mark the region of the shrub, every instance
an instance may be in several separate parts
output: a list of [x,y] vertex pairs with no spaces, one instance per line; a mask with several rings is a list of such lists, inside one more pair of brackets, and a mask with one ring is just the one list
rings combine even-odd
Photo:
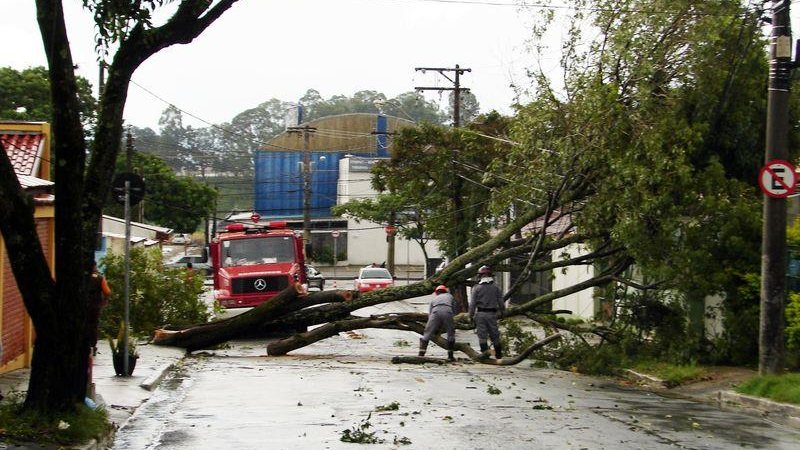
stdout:
[[[202,273],[188,271],[182,268],[164,268],[161,252],[157,249],[133,248],[130,255],[130,325],[134,333],[149,335],[156,329],[165,325],[181,326],[208,321],[209,314],[208,308],[202,301],[203,283],[204,277]],[[109,254],[101,261],[112,292],[108,305],[104,310],[101,317],[101,333],[105,335],[115,335],[120,322],[124,315],[124,259],[122,255]]]
[[800,404],[800,374],[795,373],[791,374],[758,376],[745,382],[735,390],[740,393],[769,398],[776,401]]

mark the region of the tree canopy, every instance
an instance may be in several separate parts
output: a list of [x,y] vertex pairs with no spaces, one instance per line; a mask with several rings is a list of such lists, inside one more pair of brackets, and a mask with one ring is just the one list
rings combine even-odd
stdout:
[[[24,69],[19,71],[9,67],[0,67],[0,119],[7,120],[32,121],[49,121],[53,110],[50,93],[49,75],[45,67],[40,66]],[[77,87],[80,106],[81,120],[85,128],[90,129],[96,118],[96,111],[97,103],[92,94],[90,82],[82,77],[76,77]]]
[[[89,335],[86,304],[97,232],[103,207],[108,196],[122,137],[122,119],[130,79],[140,65],[161,50],[176,44],[187,44],[199,35],[234,4],[236,0],[183,0],[179,1],[153,0],[126,2],[103,0],[84,0],[83,4],[94,14],[99,54],[107,62],[108,78],[99,100],[96,125],[87,133],[82,122],[81,88],[75,70],[61,1],[36,0],[37,18],[48,66],[52,126],[55,192],[55,267],[51,271],[41,247],[35,226],[33,202],[16,181],[13,167],[5,151],[0,153],[0,228],[19,290],[36,330],[36,335],[25,408],[47,414],[73,409],[82,403],[86,395],[89,354],[86,344]],[[153,19],[153,13],[168,2],[171,8],[157,21]]]

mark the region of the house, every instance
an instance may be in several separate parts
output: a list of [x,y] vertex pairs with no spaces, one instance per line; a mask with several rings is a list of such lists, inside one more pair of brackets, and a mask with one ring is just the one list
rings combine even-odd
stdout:
[[[102,218],[100,246],[95,250],[95,260],[98,261],[108,253],[123,254],[125,245],[125,220],[104,214]],[[162,242],[168,240],[172,232],[172,229],[153,225],[136,222],[130,222],[131,228],[130,243],[131,247],[143,246],[144,247],[159,246]]]
[[[53,184],[50,180],[50,150],[51,136],[49,123],[15,122],[0,122],[0,141],[14,168],[22,188],[33,196],[35,204],[34,218],[41,245],[49,265],[53,271],[55,254],[54,243],[55,236],[54,223],[54,198],[51,192]],[[32,357],[34,332],[32,322],[26,310],[9,262],[9,258],[1,235],[0,238],[0,340],[2,347],[0,354],[0,373],[30,366]]]

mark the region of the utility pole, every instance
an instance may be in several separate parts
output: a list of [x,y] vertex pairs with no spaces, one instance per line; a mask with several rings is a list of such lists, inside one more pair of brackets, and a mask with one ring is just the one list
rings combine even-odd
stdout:
[[311,174],[312,170],[311,165],[309,148],[310,134],[316,131],[316,127],[306,126],[288,127],[289,132],[303,132],[303,156],[302,167],[303,189],[303,233],[304,249],[306,257],[310,258],[312,254],[310,218],[311,204]]
[[[460,127],[460,101],[462,92],[469,92],[471,89],[461,87],[460,82],[460,76],[466,72],[471,72],[471,68],[461,68],[457,63],[454,68],[419,67],[414,70],[424,72],[429,71],[435,71],[439,73],[453,84],[453,87],[415,87],[416,91],[434,90],[439,91],[453,91],[454,95],[453,116],[453,127]],[[454,74],[453,79],[447,74],[452,71]]]
[[[397,211],[391,211],[386,228],[385,229],[387,235],[386,239],[387,241],[387,246],[386,267],[392,275],[396,275],[396,260],[395,256],[396,252],[396,221]],[[379,137],[393,136],[397,134],[396,132],[382,131],[372,131],[371,134]],[[390,189],[390,193],[394,193],[394,189]]]
[[[783,371],[785,353],[784,344],[784,306],[786,299],[786,272],[787,264],[786,241],[787,209],[785,200],[764,195],[762,241],[761,298],[760,309],[759,358],[759,374],[777,374]],[[792,41],[790,23],[790,0],[772,0],[772,31],[770,39],[770,60],[765,155],[765,165],[772,160],[788,160],[788,140],[789,104],[791,73],[794,66],[792,59]]]
[[[453,176],[451,197],[453,204],[453,220],[452,235],[453,251],[451,256],[454,260],[466,249],[466,223],[464,215],[464,208],[462,195],[463,179],[456,175],[460,170],[456,167],[457,149],[453,149],[451,159],[451,169]],[[429,70],[437,72],[453,83],[453,87],[415,87],[416,91],[434,90],[441,91],[453,91],[454,95],[453,114],[453,127],[457,129],[460,125],[460,101],[462,92],[469,92],[469,88],[462,88],[460,82],[460,76],[467,72],[471,72],[471,68],[461,68],[457,63],[455,68],[437,68],[419,67],[414,70],[425,72]],[[467,311],[466,287],[462,285],[453,290],[453,294],[462,311]],[[454,73],[453,79],[448,76],[449,71]]]

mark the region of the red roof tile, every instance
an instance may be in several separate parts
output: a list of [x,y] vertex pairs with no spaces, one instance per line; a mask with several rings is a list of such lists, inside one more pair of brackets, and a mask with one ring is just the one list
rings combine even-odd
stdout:
[[15,171],[18,175],[36,176],[42,151],[44,139],[44,135],[39,133],[5,133],[0,135],[0,141],[5,149],[14,167]]

